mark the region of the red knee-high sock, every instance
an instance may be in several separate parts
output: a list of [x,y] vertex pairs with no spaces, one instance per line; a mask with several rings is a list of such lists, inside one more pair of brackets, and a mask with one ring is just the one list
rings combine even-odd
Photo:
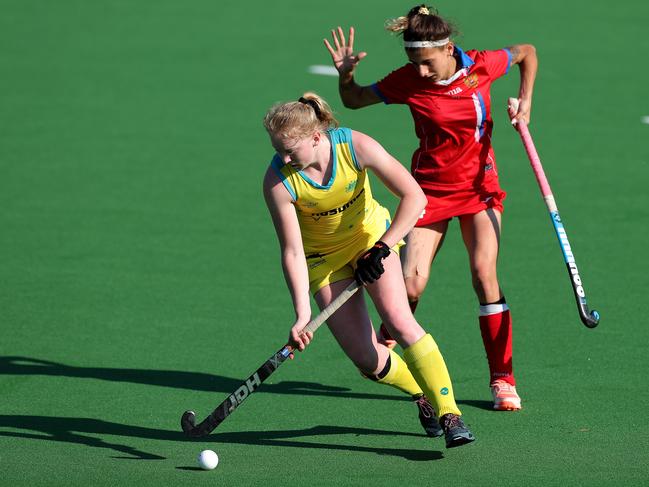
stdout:
[[512,359],[512,321],[510,311],[503,297],[501,300],[496,303],[480,305],[480,313],[479,320],[482,337],[489,365],[490,373],[490,383],[497,379],[506,381],[512,385],[516,385],[513,372]]
[[[380,327],[380,333],[385,340],[394,340],[391,336],[384,324],[382,323]],[[413,301],[409,301],[409,305],[412,313],[414,314],[416,308],[418,303],[418,299]]]

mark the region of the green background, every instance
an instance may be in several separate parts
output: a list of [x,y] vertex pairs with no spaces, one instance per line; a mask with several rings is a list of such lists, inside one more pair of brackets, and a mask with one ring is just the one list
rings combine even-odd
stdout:
[[[329,100],[343,124],[372,135],[407,166],[416,142],[406,108],[375,106],[356,112],[341,107],[335,78],[307,73],[309,65],[331,63],[321,40],[337,25],[357,27],[357,48],[369,52],[356,77],[368,85],[405,61],[399,42],[382,30],[385,19],[405,14],[412,5],[403,1],[262,2],[145,0],[104,2],[1,0],[0,31],[0,485],[248,485],[290,482],[313,485],[496,485],[646,485],[649,480],[649,426],[647,420],[647,263],[645,253],[648,220],[649,126],[641,121],[649,112],[646,95],[649,3],[625,1],[467,2],[438,1],[440,12],[459,24],[463,48],[495,49],[516,43],[534,43],[540,60],[530,127],[562,215],[592,307],[603,315],[600,327],[591,331],[580,325],[560,249],[518,136],[506,121],[506,98],[517,94],[518,69],[493,85],[494,143],[503,187],[508,191],[499,274],[514,317],[515,367],[524,409],[517,413],[493,413],[465,251],[454,221],[416,316],[440,344],[453,378],[459,403],[478,441],[453,451],[421,434],[415,407],[394,391],[362,379],[323,328],[307,351],[288,363],[207,439],[190,442],[179,433],[179,415],[191,407],[203,418],[283,343],[294,316],[280,267],[277,241],[261,195],[261,179],[272,152],[260,121],[269,105],[314,90]],[[206,447],[218,452],[222,464],[213,472],[196,471],[195,456]],[[377,197],[393,209],[395,200],[375,183]]]

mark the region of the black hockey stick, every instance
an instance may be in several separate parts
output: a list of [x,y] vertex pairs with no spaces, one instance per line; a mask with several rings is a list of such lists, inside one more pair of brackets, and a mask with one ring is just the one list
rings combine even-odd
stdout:
[[[292,347],[285,345],[271,357],[249,377],[205,419],[196,426],[195,421],[195,412],[190,410],[186,411],[181,418],[181,425],[184,433],[190,437],[201,437],[209,434],[237,408],[252,393],[287,359],[292,352]],[[305,326],[303,332],[314,332],[361,287],[355,281],[344,290],[336,298]]]
[[[564,257],[577,305],[581,321],[587,328],[594,328],[599,324],[600,314],[594,310],[589,310],[583,285],[567,235],[562,223],[557,206],[530,133],[525,121],[518,121],[516,125],[547,207]],[[518,100],[514,98],[509,98],[509,105],[515,113],[518,108]]]

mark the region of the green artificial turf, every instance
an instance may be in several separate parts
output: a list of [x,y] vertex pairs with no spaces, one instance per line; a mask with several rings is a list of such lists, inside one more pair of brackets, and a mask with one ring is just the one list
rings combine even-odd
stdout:
[[[460,46],[490,50],[521,42],[535,43],[540,61],[530,127],[563,218],[591,305],[602,313],[601,326],[592,331],[581,326],[556,237],[520,141],[505,119],[506,97],[517,94],[517,68],[493,86],[494,142],[502,184],[507,193],[499,276],[513,314],[516,376],[525,409],[516,413],[493,413],[465,252],[454,221],[416,315],[439,343],[451,373],[458,402],[478,441],[469,446],[446,451],[442,440],[422,436],[415,407],[395,391],[362,379],[323,327],[307,351],[288,363],[207,439],[185,440],[178,423],[184,409],[196,409],[200,420],[284,343],[294,314],[281,271],[277,241],[261,195],[261,178],[273,152],[260,121],[269,105],[314,90],[329,100],[343,124],[372,135],[407,166],[416,142],[406,108],[377,106],[354,112],[341,107],[336,78],[308,73],[308,66],[331,63],[322,41],[331,27],[356,25],[358,49],[367,51],[356,78],[367,85],[406,61],[397,41],[381,29],[385,19],[406,13],[412,4],[399,0],[307,2],[111,1],[106,2],[5,0],[0,19],[0,485],[265,485],[291,482],[303,485],[645,485],[649,482],[649,427],[647,421],[647,265],[644,250],[648,231],[649,125],[641,123],[649,108],[643,91],[649,71],[642,57],[649,47],[645,33],[649,7],[643,4],[551,0],[534,4],[504,1],[436,4],[461,27]],[[214,472],[198,471],[195,459],[200,449],[217,451],[221,463]],[[375,182],[376,197],[393,209],[395,200]]]

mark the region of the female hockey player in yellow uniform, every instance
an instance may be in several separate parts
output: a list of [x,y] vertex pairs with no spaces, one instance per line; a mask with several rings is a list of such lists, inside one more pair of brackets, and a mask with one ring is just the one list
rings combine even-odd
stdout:
[[[264,177],[264,194],[280,242],[283,271],[294,303],[296,319],[290,330],[289,342],[295,349],[304,350],[313,336],[301,331],[311,318],[310,291],[322,309],[355,279],[364,285],[389,331],[404,350],[403,357],[377,342],[362,292],[356,293],[326,322],[343,350],[364,375],[378,382],[393,386],[416,397],[421,410],[428,396],[437,406],[439,423],[421,421],[428,434],[435,437],[445,433],[447,447],[455,447],[473,441],[473,436],[461,419],[446,366],[435,341],[417,322],[409,308],[399,259],[397,253],[403,238],[413,227],[427,202],[422,190],[404,167],[369,136],[346,128],[339,128],[330,108],[323,99],[312,93],[306,93],[298,101],[279,104],[270,109],[263,120],[276,153]],[[366,169],[371,170],[400,200],[392,223],[388,211],[373,199]]]

